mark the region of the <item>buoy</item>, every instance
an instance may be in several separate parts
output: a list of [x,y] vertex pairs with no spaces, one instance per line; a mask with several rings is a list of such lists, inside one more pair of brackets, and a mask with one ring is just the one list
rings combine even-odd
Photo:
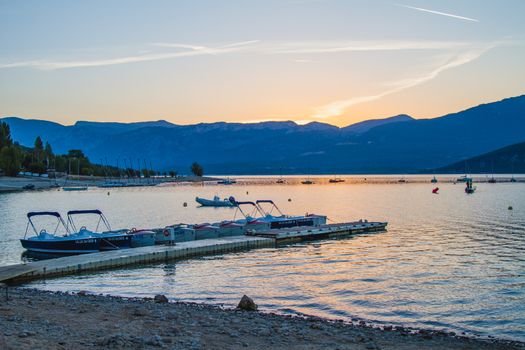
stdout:
[[249,193],[247,190],[246,192],[247,196]]
[[290,197],[288,200],[288,202],[291,202],[292,201]]
[[508,210],[513,210],[513,208],[514,207],[510,206],[509,205]]
[[183,205],[183,207],[187,207],[187,202],[184,202]]

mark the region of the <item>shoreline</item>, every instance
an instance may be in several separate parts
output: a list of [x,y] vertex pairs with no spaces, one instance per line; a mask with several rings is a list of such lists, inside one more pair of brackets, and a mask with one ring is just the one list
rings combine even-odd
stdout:
[[[24,176],[14,177],[0,176],[0,193],[58,189],[62,186],[77,186],[81,185],[86,186],[97,187],[110,180],[102,178],[93,178],[84,176],[78,179],[73,176],[66,184],[63,178],[57,180],[48,178]],[[411,175],[407,176],[399,175],[341,175],[337,177],[346,180],[340,184],[331,184],[330,181],[333,177],[322,175],[311,176],[303,175],[290,175],[283,177],[287,185],[301,185],[301,181],[308,177],[312,179],[316,184],[323,185],[366,184],[397,184],[402,185],[406,183],[431,184],[430,180],[432,175]],[[106,187],[106,189],[123,188],[133,187],[164,186],[172,184],[186,184],[213,183],[230,177],[205,176],[201,177],[193,176],[180,176],[172,178],[160,178],[152,180],[157,182],[148,183],[143,180],[142,183],[136,184],[132,180],[130,186],[118,187]],[[239,175],[235,177],[239,185],[274,185],[278,175]],[[433,184],[437,186],[440,184],[454,184],[463,185],[463,182],[456,182],[456,174],[445,174],[438,178],[438,182]],[[487,183],[489,179],[485,174],[473,175],[474,183]],[[511,183],[511,177],[496,177],[498,183]],[[521,183],[525,182],[525,177],[521,176],[515,178],[516,182]],[[28,185],[34,185],[33,189],[23,188]],[[111,180],[117,182],[123,180]],[[59,187],[55,186],[59,183]]]
[[[105,182],[111,181],[107,179],[83,176],[79,178],[72,176],[70,180],[66,183],[64,178],[56,179],[41,177],[22,176],[14,177],[0,176],[0,193],[7,192],[19,192],[41,190],[57,189],[63,186],[76,186],[81,185],[97,187]],[[222,180],[219,178],[205,176],[201,177],[193,176],[178,176],[180,177],[168,178],[162,178],[154,179],[154,181],[158,181],[155,185],[163,184],[188,182],[189,183],[212,182]],[[152,186],[143,179],[141,186]],[[33,185],[34,189],[28,189],[23,186]],[[109,187],[106,189],[119,188],[125,188],[123,187]],[[123,180],[111,180],[118,182]],[[60,187],[55,187],[57,183]],[[133,180],[131,183],[134,184]]]
[[0,288],[0,349],[30,349],[34,348],[51,349],[122,349],[126,348],[213,349],[253,349],[257,348],[276,349],[288,348],[293,349],[433,349],[525,349],[525,343],[493,338],[473,338],[440,331],[387,326],[375,327],[368,325],[363,320],[353,323],[301,315],[293,316],[264,312],[229,309],[213,305],[164,300],[160,298],[157,303],[153,298],[128,298],[113,296],[93,295],[83,291],[76,294],[12,287],[9,291],[9,299],[6,303],[4,290]]

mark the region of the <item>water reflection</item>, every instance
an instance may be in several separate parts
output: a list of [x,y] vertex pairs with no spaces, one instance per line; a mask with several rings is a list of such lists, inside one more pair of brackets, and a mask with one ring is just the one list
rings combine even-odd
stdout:
[[293,214],[324,213],[333,221],[345,221],[363,218],[389,221],[388,232],[353,236],[347,239],[312,242],[177,262],[172,264],[118,270],[46,281],[45,285],[38,282],[31,285],[54,290],[88,290],[98,293],[110,293],[133,296],[150,296],[159,292],[180,300],[212,302],[235,306],[242,294],[249,294],[264,309],[299,312],[334,318],[349,318],[355,316],[387,323],[440,328],[525,340],[525,184],[479,184],[476,193],[470,197],[464,194],[462,186],[440,183],[440,195],[433,195],[431,183],[379,184],[358,184],[344,183],[335,185],[287,186],[236,185],[227,187],[211,186],[183,186],[156,188],[112,190],[110,197],[105,191],[91,190],[84,193],[46,192],[0,195],[0,243],[4,249],[0,252],[0,264],[19,263],[22,250],[18,241],[25,227],[25,212],[32,210],[59,210],[101,208],[115,227],[142,227],[159,226],[181,222],[211,222],[231,218],[234,211],[200,208],[193,205],[195,196],[210,197],[217,193],[222,197],[232,195],[241,200],[272,198],[285,212]]

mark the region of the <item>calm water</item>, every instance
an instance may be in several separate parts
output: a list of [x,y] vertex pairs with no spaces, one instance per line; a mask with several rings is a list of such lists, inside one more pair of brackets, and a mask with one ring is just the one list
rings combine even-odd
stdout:
[[109,190],[92,190],[74,193],[55,191],[0,195],[0,265],[20,262],[22,250],[17,239],[24,233],[26,222],[25,213],[32,210],[57,210],[63,212],[76,208],[101,208],[115,227],[150,227],[182,222],[202,222],[233,218],[234,209],[195,208],[194,196],[233,195],[240,199],[273,198],[287,214],[324,213],[333,221],[345,221],[363,218],[389,221],[388,232],[355,236],[349,239],[320,241],[272,249],[265,249],[138,268],[117,270],[32,283],[36,287],[53,290],[88,291],[131,296],[148,296],[161,293],[180,300],[235,305],[243,294],[251,295],[263,309],[312,314],[333,318],[349,319],[354,316],[383,323],[442,329],[514,339],[525,340],[525,183],[479,184],[475,195],[466,195],[461,184],[438,184],[441,194],[431,195],[432,184],[379,184],[287,185],[183,186]]

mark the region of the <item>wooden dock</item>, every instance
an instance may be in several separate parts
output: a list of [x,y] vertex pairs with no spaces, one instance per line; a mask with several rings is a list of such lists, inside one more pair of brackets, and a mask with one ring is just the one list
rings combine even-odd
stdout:
[[381,231],[385,230],[387,223],[383,222],[358,222],[324,225],[317,227],[299,227],[261,232],[253,232],[246,235],[189,241],[178,243],[174,245],[160,245],[63,257],[0,267],[0,282],[16,283],[30,280],[104,270],[139,264],[158,263],[167,261],[253,249],[274,247],[281,243],[292,243],[307,240],[337,237],[360,233]]
[[116,268],[132,265],[163,262],[172,260],[211,255],[257,248],[275,247],[275,240],[268,238],[244,236],[234,236],[214,239],[207,239],[178,243],[174,245],[160,245],[87,254],[70,256],[0,267],[0,281],[19,282],[50,277],[76,274],[85,272]]
[[300,241],[340,237],[355,234],[382,231],[386,229],[387,223],[385,222],[369,222],[357,221],[359,222],[354,222],[331,224],[324,225],[317,227],[296,227],[284,229],[248,233],[248,235],[253,236],[271,238],[275,240],[277,244],[282,244],[300,242]]

